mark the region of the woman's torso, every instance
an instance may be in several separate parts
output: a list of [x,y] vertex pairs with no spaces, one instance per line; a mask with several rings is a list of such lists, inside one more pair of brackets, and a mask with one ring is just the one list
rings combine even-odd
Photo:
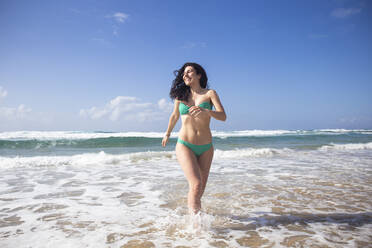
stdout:
[[[202,111],[199,115],[194,117],[190,115],[190,113],[185,114],[181,114],[182,125],[179,134],[179,138],[183,140],[191,143],[197,145],[207,144],[212,142],[212,135],[210,129],[210,121],[211,117],[206,112]],[[211,104],[211,100],[208,94],[208,90],[204,90],[206,91],[201,94],[196,96],[194,100],[190,99],[188,102],[184,101],[180,101],[184,104],[190,106],[196,106],[203,105],[199,107],[205,107],[205,103],[207,102]]]

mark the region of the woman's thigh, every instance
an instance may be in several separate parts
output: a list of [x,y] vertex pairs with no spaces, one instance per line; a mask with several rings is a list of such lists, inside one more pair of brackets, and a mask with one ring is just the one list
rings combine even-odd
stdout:
[[177,159],[186,177],[190,184],[191,183],[200,183],[201,179],[199,164],[195,155],[189,148],[182,144],[178,143],[177,142],[176,149],[176,153]]
[[204,182],[206,182],[207,181],[211,165],[213,158],[214,152],[214,148],[212,144],[212,147],[199,156],[198,161],[198,163],[200,167],[201,176]]

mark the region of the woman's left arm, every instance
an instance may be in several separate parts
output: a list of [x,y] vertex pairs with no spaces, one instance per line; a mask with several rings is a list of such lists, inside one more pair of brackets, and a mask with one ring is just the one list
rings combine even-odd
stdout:
[[215,111],[211,110],[208,110],[209,115],[217,120],[226,121],[226,114],[224,109],[221,103],[218,95],[216,91],[214,90],[210,90],[209,92],[212,103],[214,106],[216,110]]

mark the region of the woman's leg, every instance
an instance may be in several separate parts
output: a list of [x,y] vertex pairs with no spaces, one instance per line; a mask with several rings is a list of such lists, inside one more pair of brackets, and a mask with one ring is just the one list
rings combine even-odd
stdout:
[[202,184],[200,172],[200,168],[196,157],[194,153],[188,147],[181,143],[177,143],[176,148],[176,155],[179,163],[188,181],[189,186],[188,201],[188,208],[194,213],[198,213],[201,208],[201,204],[200,200],[202,191]]
[[200,198],[201,198],[204,192],[207,182],[211,165],[214,153],[214,148],[212,144],[212,147],[199,156],[198,161],[198,163],[200,167],[200,176],[202,183],[202,188]]

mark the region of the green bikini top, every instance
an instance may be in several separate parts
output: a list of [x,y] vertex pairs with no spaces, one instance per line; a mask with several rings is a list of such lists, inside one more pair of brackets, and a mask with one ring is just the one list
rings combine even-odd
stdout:
[[[190,107],[186,105],[182,102],[181,102],[179,106],[179,111],[181,115],[187,114],[189,113],[189,109]],[[212,108],[212,104],[211,106],[210,102],[205,101],[207,102],[202,102],[202,103],[198,105],[200,107],[211,110]]]

